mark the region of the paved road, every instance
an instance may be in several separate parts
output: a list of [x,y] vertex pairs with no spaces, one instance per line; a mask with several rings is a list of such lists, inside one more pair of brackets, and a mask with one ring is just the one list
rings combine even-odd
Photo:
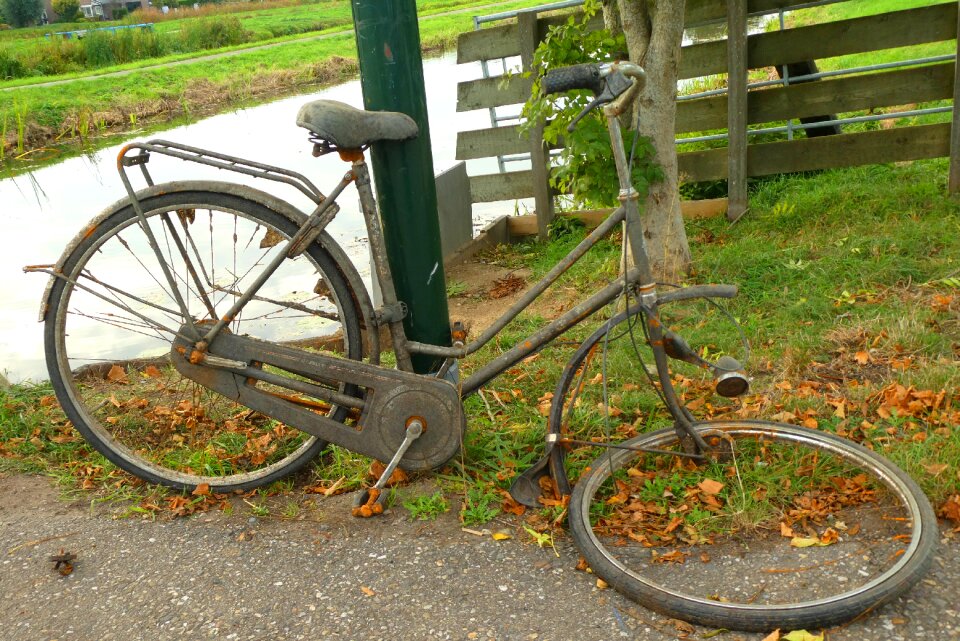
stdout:
[[[521,641],[635,639],[667,641],[682,635],[669,621],[608,590],[596,590],[592,577],[574,569],[578,556],[569,541],[558,542],[558,554],[525,542],[523,536],[500,542],[462,532],[453,514],[429,523],[410,521],[402,508],[377,521],[348,518],[349,496],[326,498],[302,520],[251,519],[248,514],[208,514],[166,522],[118,519],[82,504],[63,502],[45,478],[15,475],[0,479],[0,630],[5,641],[60,640],[308,639],[323,638],[351,640],[497,639]],[[830,641],[960,639],[960,615],[955,586],[960,585],[960,541],[955,537],[946,539],[932,573],[906,597],[829,636]],[[62,548],[80,555],[73,573],[62,578],[46,558]],[[758,641],[765,635],[726,632],[713,637],[722,641]],[[688,635],[692,640],[710,631],[700,627]]]
[[[108,77],[115,77],[128,75],[156,69],[197,63],[226,58],[295,43],[329,39],[348,33],[352,33],[353,29],[344,29],[339,31],[289,40],[252,46],[220,53],[203,55],[186,59],[159,64],[149,65],[136,68],[66,79],[43,82],[11,87],[0,88],[3,92],[26,88],[53,86]],[[466,13],[485,12],[501,6],[507,2],[500,2],[441,12],[420,18],[420,22],[439,17]]]

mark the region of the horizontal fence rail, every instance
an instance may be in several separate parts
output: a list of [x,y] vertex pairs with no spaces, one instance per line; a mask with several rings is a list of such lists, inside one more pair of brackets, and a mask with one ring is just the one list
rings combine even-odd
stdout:
[[[799,74],[751,84],[746,95],[746,120],[753,134],[787,132],[858,122],[910,117],[950,111],[952,107],[917,108],[916,104],[953,99],[957,82],[956,55],[950,54],[836,71]],[[944,2],[934,5],[750,35],[747,39],[746,68],[782,67],[799,62],[956,39],[958,33],[958,2]],[[748,145],[746,171],[751,176],[948,156],[955,160],[950,123],[942,123]],[[678,99],[676,125],[679,143],[725,138],[732,99],[724,88]],[[506,162],[528,159],[532,143],[517,123],[459,133],[456,158],[464,161],[499,156]],[[530,95],[532,79],[515,74],[459,83],[457,111],[502,107],[524,103]],[[462,63],[520,55],[520,29],[514,22],[460,35],[457,61]],[[533,196],[533,171],[526,170],[470,177],[473,202],[520,199]],[[683,46],[680,79],[689,79],[726,73],[728,60],[726,39]],[[681,177],[690,182],[728,178],[727,147],[679,154]],[[687,27],[727,20],[728,0],[687,0]],[[755,15],[845,1],[746,0],[747,14]],[[535,20],[537,38],[543,38],[550,26],[564,22],[569,14],[548,15]],[[893,111],[844,119],[829,115],[889,108]],[[820,121],[797,124],[791,121],[819,117]],[[601,28],[602,20],[596,16],[591,24]]]

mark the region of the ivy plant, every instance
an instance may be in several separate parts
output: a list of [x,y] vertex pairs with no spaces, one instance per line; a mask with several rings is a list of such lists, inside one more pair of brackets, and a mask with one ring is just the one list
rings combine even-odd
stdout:
[[[551,185],[560,192],[570,194],[576,207],[585,208],[613,207],[618,204],[619,185],[606,122],[601,109],[595,109],[578,123],[573,132],[567,132],[567,127],[594,97],[589,91],[573,91],[562,94],[544,95],[541,86],[541,75],[554,68],[590,62],[605,62],[625,57],[626,45],[622,36],[614,36],[607,30],[588,30],[587,23],[602,9],[599,0],[585,0],[582,16],[572,15],[563,23],[551,28],[535,52],[533,64],[534,83],[530,98],[523,108],[526,129],[538,122],[544,122],[544,139],[551,147],[563,145],[551,173]],[[662,173],[653,160],[653,148],[649,138],[626,135],[628,156],[633,151],[632,179],[635,187],[643,198],[649,184],[661,178]]]

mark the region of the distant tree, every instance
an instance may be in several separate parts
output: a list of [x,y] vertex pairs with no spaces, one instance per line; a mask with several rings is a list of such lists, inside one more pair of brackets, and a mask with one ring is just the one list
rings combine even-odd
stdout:
[[80,11],[80,7],[79,0],[52,0],[52,5],[53,9],[57,15],[60,22],[74,22],[77,18]]
[[41,0],[0,0],[0,11],[3,15],[6,22],[16,27],[23,27],[37,22],[42,12]]

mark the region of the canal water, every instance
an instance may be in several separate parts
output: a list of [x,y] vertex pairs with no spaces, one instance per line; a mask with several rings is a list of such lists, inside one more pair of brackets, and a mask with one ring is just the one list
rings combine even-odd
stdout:
[[[54,263],[67,243],[95,215],[125,194],[116,169],[116,155],[123,144],[143,137],[118,140],[116,146],[41,169],[30,175],[0,181],[0,238],[4,239],[0,262],[0,369],[11,381],[47,379],[43,356],[42,325],[37,320],[47,275],[22,273],[24,265]],[[329,192],[349,167],[334,154],[315,159],[305,130],[295,125],[295,116],[302,103],[319,98],[334,99],[362,108],[362,94],[358,80],[331,88],[217,116],[148,136],[210,149],[291,169],[305,175],[324,192]],[[455,165],[456,131],[489,127],[489,115],[484,111],[456,113],[456,82],[481,77],[480,65],[457,65],[453,54],[424,62],[424,72],[435,170],[437,174]],[[155,155],[149,166],[155,181],[201,179],[243,182],[274,194],[309,212],[312,202],[291,187]],[[339,199],[342,211],[328,229],[348,253],[369,286],[369,254],[355,189],[349,188]],[[475,229],[513,208],[502,204],[474,207]],[[471,174],[497,171],[495,163],[469,166]],[[135,180],[140,172],[130,172]]]

